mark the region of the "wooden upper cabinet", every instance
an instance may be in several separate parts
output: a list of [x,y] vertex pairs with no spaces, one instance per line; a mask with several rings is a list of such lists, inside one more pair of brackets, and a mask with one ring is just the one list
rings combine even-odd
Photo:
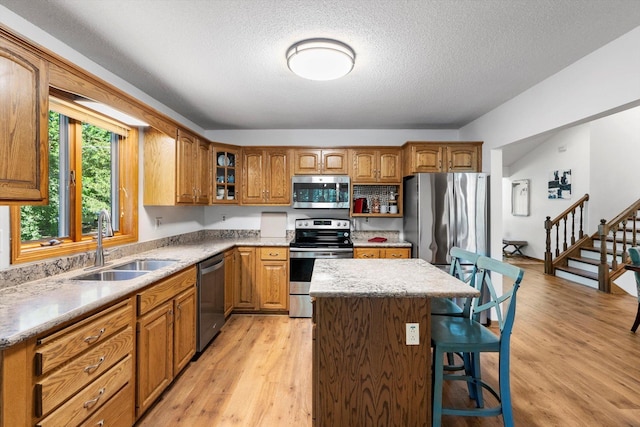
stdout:
[[239,147],[223,146],[214,145],[213,166],[214,173],[212,177],[213,181],[212,199],[212,203],[219,204],[237,204],[240,199],[240,176],[241,172],[240,161],[240,151]]
[[414,146],[409,157],[413,163],[413,167],[414,173],[421,172],[441,172],[443,164],[443,155],[444,147],[440,146],[430,146]]
[[294,175],[315,175],[319,174],[338,175],[344,175],[348,174],[348,149],[295,149],[293,152],[293,163]]
[[185,203],[189,204],[195,202],[196,192],[195,176],[194,172],[196,168],[194,164],[197,158],[198,152],[198,139],[193,135],[178,129],[177,146],[177,188],[176,199],[177,203]]
[[405,154],[404,175],[411,175],[416,173],[429,172],[480,172],[482,168],[481,162],[482,148],[482,142],[410,142],[404,146]]
[[211,182],[212,157],[210,143],[182,130],[177,131],[176,136],[171,136],[152,128],[145,130],[144,139],[144,192],[143,196],[145,205],[205,205],[211,202]]
[[180,204],[209,204],[211,200],[210,194],[211,182],[211,148],[209,142],[201,139],[186,131],[179,129],[177,140],[177,187],[176,202]]
[[242,171],[242,186],[241,199],[243,204],[252,205],[289,205],[291,201],[291,178],[288,149],[279,148],[244,148],[243,152]]
[[389,149],[352,149],[351,154],[352,164],[351,177],[354,183],[378,183],[398,183],[402,181],[401,158],[401,149],[391,148]]
[[0,204],[46,204],[48,196],[48,64],[44,59],[4,38],[0,38],[0,91],[1,95],[0,100]]
[[478,159],[481,157],[481,145],[475,145],[461,144],[459,145],[449,145],[447,148],[447,160],[448,170],[454,172],[481,172],[481,166]]

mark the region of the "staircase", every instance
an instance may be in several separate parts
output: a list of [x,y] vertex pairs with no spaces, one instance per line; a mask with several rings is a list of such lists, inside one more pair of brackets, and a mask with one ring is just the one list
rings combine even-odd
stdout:
[[[597,232],[589,236],[585,235],[583,231],[583,210],[589,198],[587,193],[579,200],[552,221],[549,216],[545,222],[545,228],[547,235],[547,246],[545,256],[545,273],[552,274],[562,278],[610,293],[612,289],[612,281],[625,272],[624,265],[629,262],[627,248],[633,246],[637,246],[640,227],[640,199],[634,203],[609,222],[602,220]],[[578,229],[577,240],[575,232],[576,226]]]

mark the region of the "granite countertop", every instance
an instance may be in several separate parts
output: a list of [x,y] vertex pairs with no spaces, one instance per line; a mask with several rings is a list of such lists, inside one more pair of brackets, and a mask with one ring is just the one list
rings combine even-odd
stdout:
[[120,281],[78,281],[71,278],[89,273],[88,269],[79,269],[10,287],[0,289],[0,350],[18,343],[61,324],[133,293],[157,281],[235,246],[288,246],[290,239],[282,238],[250,238],[237,240],[207,240],[195,243],[163,247],[110,261],[103,267],[91,270],[91,272],[109,269],[136,259],[168,259],[175,260],[175,264],[150,272],[135,279]]
[[467,284],[436,267],[421,259],[317,259],[315,264],[310,287],[310,296],[315,297],[423,297],[431,298],[450,297],[463,297],[478,296],[479,292]]
[[355,247],[374,247],[372,248],[379,247],[381,248],[386,247],[405,247],[412,248],[412,243],[404,241],[390,238],[385,242],[370,242],[365,238],[353,238],[352,240]]

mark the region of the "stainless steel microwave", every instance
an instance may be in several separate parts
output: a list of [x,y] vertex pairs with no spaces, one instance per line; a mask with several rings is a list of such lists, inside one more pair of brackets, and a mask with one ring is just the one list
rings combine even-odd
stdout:
[[347,176],[338,176],[321,175],[317,176],[296,176],[292,177],[292,207],[297,208],[348,209],[350,206],[350,178]]

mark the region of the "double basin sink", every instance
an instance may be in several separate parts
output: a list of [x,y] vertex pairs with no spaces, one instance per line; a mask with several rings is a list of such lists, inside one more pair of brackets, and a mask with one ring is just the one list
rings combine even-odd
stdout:
[[144,259],[138,259],[127,263],[109,268],[104,270],[73,277],[72,280],[97,281],[120,281],[133,279],[139,277],[148,273],[171,265],[177,262],[176,260]]

